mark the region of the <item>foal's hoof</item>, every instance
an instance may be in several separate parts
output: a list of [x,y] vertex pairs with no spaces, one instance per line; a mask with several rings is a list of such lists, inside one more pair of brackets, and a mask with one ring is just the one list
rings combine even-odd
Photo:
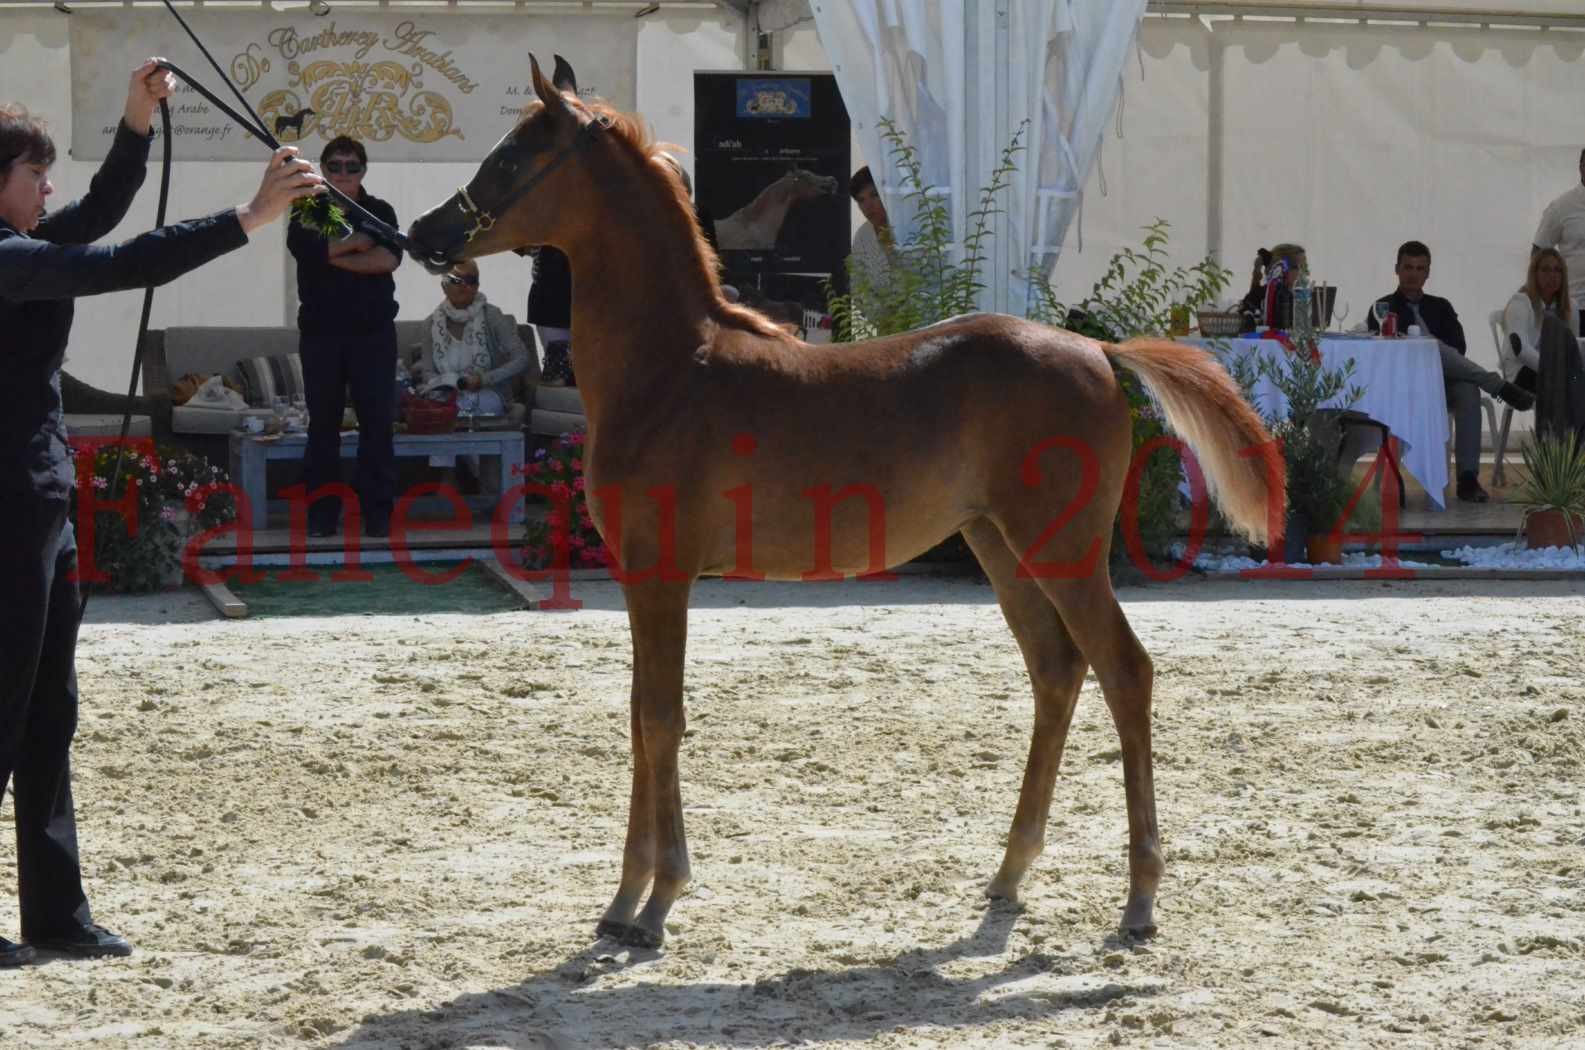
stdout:
[[606,919],[602,919],[597,925],[596,932],[597,938],[608,938],[623,943],[633,928],[628,924]]
[[1157,926],[1153,923],[1136,926],[1120,926],[1119,931],[1119,936],[1122,941],[1140,943],[1154,939],[1158,931]]
[[648,949],[659,949],[664,941],[664,934],[651,931],[641,926],[632,925],[626,927],[620,939],[623,944],[633,947]]

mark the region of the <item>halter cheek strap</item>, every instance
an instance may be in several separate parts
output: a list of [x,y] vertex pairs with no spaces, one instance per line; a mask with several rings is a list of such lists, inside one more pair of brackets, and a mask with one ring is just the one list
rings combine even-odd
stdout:
[[547,164],[521,185],[516,187],[489,210],[480,207],[474,200],[467,187],[460,187],[456,194],[457,205],[463,216],[471,224],[465,235],[464,243],[471,242],[476,236],[493,228],[498,216],[520,200],[561,165],[592,142],[596,134],[612,127],[612,119],[602,115],[594,118],[580,128],[573,142],[550,160]]
[[495,224],[494,216],[478,208],[464,186],[457,190],[458,203],[464,217],[472,223],[465,236],[465,242],[471,242],[480,233],[490,230]]

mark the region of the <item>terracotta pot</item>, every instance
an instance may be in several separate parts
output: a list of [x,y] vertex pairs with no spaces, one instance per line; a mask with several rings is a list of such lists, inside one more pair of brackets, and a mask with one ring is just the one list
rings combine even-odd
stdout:
[[[1571,542],[1569,527],[1561,510],[1552,509],[1531,512],[1525,519],[1524,531],[1527,547],[1531,549],[1569,546]],[[1585,518],[1573,514],[1573,543],[1585,538]]]
[[1312,564],[1342,564],[1342,538],[1340,534],[1312,534],[1307,537],[1306,545],[1308,562]]

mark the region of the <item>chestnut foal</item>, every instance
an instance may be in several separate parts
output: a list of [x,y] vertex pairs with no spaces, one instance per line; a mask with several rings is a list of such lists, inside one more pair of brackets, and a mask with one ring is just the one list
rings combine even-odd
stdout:
[[1032,861],[1042,850],[1057,767],[1086,669],[1093,666],[1121,741],[1129,837],[1129,890],[1120,925],[1131,936],[1154,933],[1153,902],[1164,867],[1155,813],[1150,726],[1152,665],[1112,592],[1106,556],[1132,453],[1130,411],[1112,366],[1134,371],[1156,395],[1172,427],[1192,444],[1227,518],[1254,539],[1265,540],[1272,492],[1282,493],[1282,465],[1260,420],[1219,365],[1204,351],[1163,341],[1106,344],[1008,316],[973,315],[861,344],[806,346],[751,310],[727,302],[681,184],[635,119],[555,91],[534,62],[532,74],[537,97],[464,188],[411,225],[416,256],[431,269],[525,245],[554,245],[569,257],[574,278],[573,354],[588,423],[584,466],[594,520],[619,562],[633,640],[631,801],[620,883],[597,931],[637,945],[659,946],[668,913],[690,876],[678,772],[686,631],[691,584],[702,574],[794,580],[876,573],[912,558],[960,530],[983,567],[1024,657],[1035,697],[1034,733],[1004,859],[987,892],[1013,900]]

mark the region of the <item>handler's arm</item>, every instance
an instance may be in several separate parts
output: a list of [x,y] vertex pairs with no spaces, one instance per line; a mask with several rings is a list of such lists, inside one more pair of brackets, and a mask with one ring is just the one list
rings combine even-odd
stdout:
[[24,236],[0,238],[0,297],[16,300],[58,299],[160,285],[248,242],[248,232],[281,216],[293,199],[316,192],[322,181],[306,162],[295,159],[295,148],[281,148],[268,163],[258,192],[250,202],[207,217],[165,226],[115,246],[63,245]]

